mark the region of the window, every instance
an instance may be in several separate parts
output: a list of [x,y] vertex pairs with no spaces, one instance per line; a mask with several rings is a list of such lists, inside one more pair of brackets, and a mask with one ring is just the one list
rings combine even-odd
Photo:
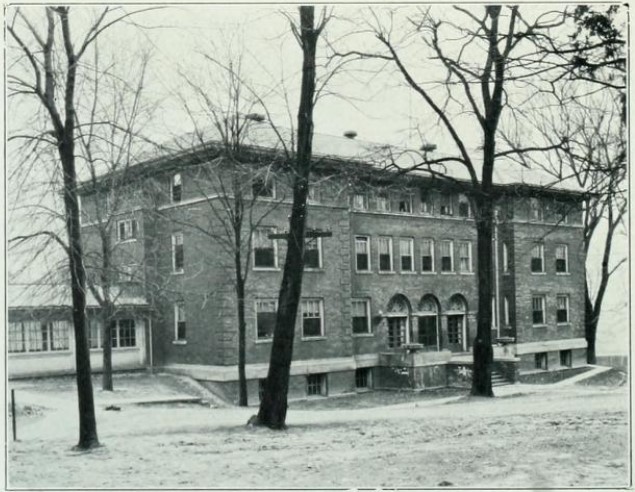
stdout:
[[472,243],[468,241],[464,241],[459,243],[459,266],[460,272],[465,273],[472,273]]
[[504,300],[504,325],[506,326],[510,326],[510,306],[509,297],[505,296],[503,300]]
[[253,233],[253,245],[254,267],[257,268],[277,268],[277,259],[276,244],[275,240],[269,238],[270,234],[275,232],[275,228],[269,227],[262,227],[256,229]]
[[531,273],[544,273],[544,245],[541,243],[537,243],[532,247],[531,268]]
[[316,183],[311,183],[309,187],[307,199],[309,203],[320,203],[321,201],[321,195],[319,185]]
[[183,233],[177,233],[172,235],[172,249],[173,271],[175,273],[183,273],[184,269],[184,256]]
[[356,210],[368,210],[368,198],[366,194],[360,193],[355,193],[353,197],[353,209]]
[[118,326],[116,332],[116,337],[113,333],[113,341],[116,340],[117,342],[116,346],[113,342],[113,346],[124,347],[136,347],[136,336],[135,321],[132,319],[121,319],[116,322]]
[[355,372],[355,384],[357,389],[365,389],[371,387],[371,372],[370,368],[358,368]]
[[412,213],[412,196],[409,194],[399,197],[398,204],[398,211],[402,213]]
[[369,309],[369,300],[352,300],[352,328],[353,334],[367,334],[371,333]]
[[535,356],[535,367],[536,369],[547,370],[548,368],[548,354],[546,353],[536,353]]
[[569,323],[569,295],[557,295],[556,300],[557,311],[556,312],[556,319],[558,324],[564,324]]
[[103,348],[102,335],[102,322],[96,319],[92,319],[88,321],[89,325],[89,348],[94,349]]
[[397,348],[402,346],[403,335],[405,331],[407,320],[408,319],[400,317],[398,318],[388,318],[388,338],[387,340],[389,348]]
[[421,203],[420,210],[422,214],[428,215],[433,214],[433,205],[432,194],[428,190],[422,189],[420,196]]
[[453,242],[449,240],[445,240],[441,242],[441,272],[453,272]]
[[569,222],[569,207],[567,203],[560,202],[556,201],[554,204],[554,210],[556,222],[566,224]]
[[182,341],[186,340],[186,324],[185,305],[185,301],[177,301],[174,306],[175,320],[175,341]]
[[370,271],[370,242],[368,237],[362,236],[356,236],[355,239],[356,265],[356,271],[361,272],[366,272]]
[[376,203],[377,211],[384,212],[389,212],[391,209],[390,195],[386,192],[383,192],[378,194]]
[[379,272],[389,272],[393,271],[392,256],[392,238],[388,237],[379,237],[378,240],[379,267]]
[[530,200],[530,219],[533,221],[543,221],[544,213],[542,203],[539,198],[532,197]]
[[452,199],[452,195],[447,193],[441,195],[440,210],[440,215],[453,216]]
[[307,396],[327,396],[326,378],[326,374],[311,374],[307,376]]
[[15,353],[26,352],[27,348],[26,343],[26,338],[25,327],[23,323],[19,322],[9,322],[8,341],[8,353]]
[[556,273],[568,273],[568,246],[564,244],[560,244],[556,246],[556,254],[555,267]]
[[177,203],[181,202],[182,198],[182,178],[180,173],[178,173],[173,175],[171,185],[171,199],[173,203]]
[[252,181],[252,193],[254,197],[269,198],[275,198],[275,188],[273,179],[267,176],[256,176]]
[[323,316],[322,301],[317,299],[306,299],[302,301],[302,336],[306,338],[316,337],[320,337],[324,335],[323,326]]
[[503,242],[503,273],[509,273],[509,250],[507,242]]
[[492,329],[496,329],[498,325],[498,313],[496,307],[496,297],[492,295],[491,300],[491,308],[492,312],[491,321],[491,325]]
[[138,233],[138,224],[136,219],[128,219],[124,220],[117,221],[117,238],[119,242],[120,242],[136,238]]
[[472,213],[471,210],[471,206],[469,200],[467,196],[463,194],[459,194],[458,199],[458,215],[461,217],[471,217]]
[[434,272],[434,241],[431,239],[425,239],[422,241],[421,252],[422,268],[422,272]]
[[125,265],[120,265],[118,272],[117,270],[118,277],[118,281],[121,283],[132,282],[134,279],[134,274],[136,265],[132,264]]
[[561,350],[560,353],[560,365],[566,367],[572,367],[572,351],[570,350]]
[[321,238],[317,237],[318,238],[309,238],[306,243],[305,249],[304,264],[305,268],[312,269],[318,269],[322,268],[322,247]]
[[541,325],[545,324],[545,296],[532,296],[532,325]]
[[401,272],[414,272],[413,249],[413,239],[407,238],[401,238],[400,241],[400,256]]
[[277,309],[277,301],[272,299],[268,300],[261,299],[256,301],[256,335],[258,340],[268,339],[272,339],[275,326]]

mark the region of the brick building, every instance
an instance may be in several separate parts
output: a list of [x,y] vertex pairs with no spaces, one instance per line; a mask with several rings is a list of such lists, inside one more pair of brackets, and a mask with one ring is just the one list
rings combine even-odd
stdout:
[[[435,179],[421,172],[397,179],[372,170],[350,151],[335,153],[328,146],[336,142],[339,150],[352,148],[357,142],[316,136],[316,165],[309,205],[308,228],[330,232],[330,236],[307,240],[308,251],[291,368],[290,397],[341,393],[363,388],[428,388],[467,383],[470,374],[472,341],[476,328],[477,282],[475,273],[476,231],[465,182]],[[122,269],[129,273],[119,286],[145,296],[150,307],[152,328],[150,353],[154,365],[188,374],[234,399],[237,391],[237,320],[231,256],[202,229],[219,230],[222,226],[208,208],[222,200],[201,171],[211,158],[194,152],[150,160],[132,167],[116,215],[112,237]],[[585,364],[584,313],[585,275],[580,194],[562,189],[539,187],[509,180],[496,186],[496,204],[493,335],[496,376],[511,380],[537,372],[566,369]],[[260,381],[267,375],[272,330],[286,242],[269,237],[286,229],[291,197],[288,176],[273,163],[266,174],[257,173],[248,186],[262,220],[252,233],[253,247],[246,296],[247,316],[246,365],[250,402],[257,401]],[[93,207],[109,205],[99,191],[85,187],[82,192],[82,223],[87,252],[97,248]],[[258,160],[278,161],[279,154],[270,149],[258,149]]]

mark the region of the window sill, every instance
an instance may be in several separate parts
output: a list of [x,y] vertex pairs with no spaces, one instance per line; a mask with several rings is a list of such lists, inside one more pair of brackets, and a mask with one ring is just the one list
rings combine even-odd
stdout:
[[254,266],[253,269],[253,271],[271,271],[269,272],[276,271],[280,271],[280,268],[278,267],[258,267]]
[[532,324],[532,328],[547,328],[548,325],[546,324]]
[[556,272],[556,275],[559,276],[570,276],[571,274],[571,273],[567,271],[568,272]]
[[460,275],[474,275],[475,272],[459,272]]
[[421,274],[424,275],[435,275],[438,273],[434,271],[422,271]]
[[178,271],[172,271],[171,274],[174,275],[182,275],[184,274],[184,270],[180,270]]
[[391,270],[392,271],[378,271],[378,274],[383,275],[392,275],[396,274],[396,272]]
[[457,273],[458,272],[450,271],[445,272],[443,271],[439,273],[442,275],[456,275]]
[[266,338],[256,339],[254,343],[257,344],[263,344],[270,343],[273,341],[273,337],[269,337],[271,338]]
[[129,239],[119,240],[118,239],[117,244],[123,244],[137,242],[137,238],[127,238]]
[[376,335],[373,333],[354,333],[351,335],[355,338],[372,338]]
[[[133,350],[137,350],[140,348],[139,347],[135,345],[136,346],[122,347],[112,347],[112,351],[124,351],[129,350],[127,351]],[[98,347],[100,348],[90,348],[90,352],[95,352],[100,353],[98,352],[103,352],[103,347]]]
[[571,323],[568,321],[566,322],[556,323],[557,328],[558,327],[562,327],[564,328],[566,327],[570,327]]
[[324,273],[325,271],[326,270],[322,267],[315,268],[309,267],[305,267],[304,270],[306,272],[311,272]]
[[369,270],[361,271],[356,270],[356,272],[354,273],[365,275],[372,274],[373,272]]
[[65,350],[43,351],[35,351],[13,352],[8,352],[9,356],[43,356],[48,357],[46,356],[62,355],[67,356],[72,354],[72,351],[69,349],[63,349]]
[[542,275],[546,275],[546,272],[542,271],[544,272],[531,272],[531,275],[538,275],[538,276]]
[[173,340],[172,343],[174,345],[187,345],[187,340]]
[[305,337],[301,337],[301,341],[315,341],[326,340],[327,338],[326,336],[322,335],[321,336]]
[[406,275],[415,275],[419,272],[413,271],[403,271],[403,270],[399,273]]

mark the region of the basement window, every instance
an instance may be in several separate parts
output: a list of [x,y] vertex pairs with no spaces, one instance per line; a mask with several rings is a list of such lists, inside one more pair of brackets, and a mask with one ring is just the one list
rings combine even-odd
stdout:
[[547,370],[548,368],[548,355],[545,351],[545,353],[536,353],[535,356],[535,367],[536,369]]
[[355,372],[355,379],[356,389],[367,389],[371,387],[371,373],[370,368],[358,368]]
[[572,367],[572,351],[570,350],[561,350],[560,353],[560,365],[566,367]]
[[327,391],[326,374],[311,374],[307,376],[307,396],[327,396]]

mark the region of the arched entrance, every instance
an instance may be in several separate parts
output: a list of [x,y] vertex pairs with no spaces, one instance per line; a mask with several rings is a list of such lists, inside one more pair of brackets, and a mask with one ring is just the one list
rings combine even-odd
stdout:
[[438,301],[434,296],[429,294],[422,297],[418,307],[418,311],[416,314],[418,318],[418,324],[417,343],[424,345],[424,350],[431,351],[437,351],[441,349],[439,333],[440,320],[439,315],[440,310]]
[[388,330],[387,344],[389,348],[396,348],[400,347],[404,344],[409,344],[412,338],[411,327],[409,321],[411,310],[410,304],[407,298],[401,294],[396,294],[389,302],[385,316],[387,320]]
[[448,347],[451,351],[456,352],[467,351],[468,347],[467,324],[466,320],[467,308],[467,304],[463,296],[456,294],[450,298],[448,309],[446,313],[447,319],[447,337]]

